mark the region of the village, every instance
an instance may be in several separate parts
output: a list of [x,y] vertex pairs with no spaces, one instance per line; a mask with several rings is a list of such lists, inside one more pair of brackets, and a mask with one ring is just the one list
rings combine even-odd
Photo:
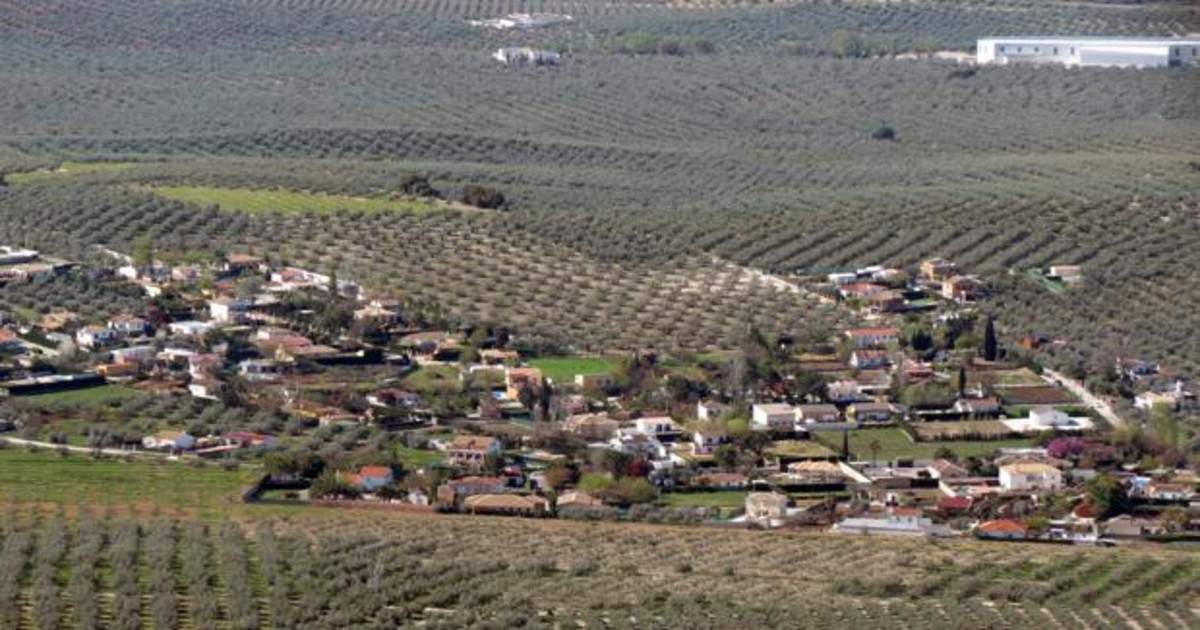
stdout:
[[[1095,545],[1194,539],[1200,532],[1197,464],[1162,436],[1177,412],[1196,404],[1182,379],[1167,382],[1154,362],[1121,356],[1112,369],[1131,389],[1136,417],[1121,418],[1077,382],[1042,368],[1028,351],[1055,341],[1029,332],[1001,339],[996,322],[976,307],[989,296],[987,281],[942,258],[929,259],[910,271],[877,266],[807,278],[797,288],[845,309],[856,325],[807,340],[750,331],[743,347],[725,352],[672,354],[652,349],[606,355],[548,354],[500,325],[459,324],[428,306],[368,291],[352,280],[233,252],[210,260],[165,263],[146,243],[132,256],[100,248],[86,272],[140,288],[146,307],[91,322],[64,308],[37,313],[0,312],[0,439],[31,448],[71,448],[111,456],[161,457],[203,465],[261,465],[265,473],[245,500],[276,503],[594,520],[626,520],[863,534],[1025,540]],[[209,416],[233,414],[221,432],[178,413],[116,429],[100,425],[122,415],[119,397],[134,394],[179,400]],[[4,246],[0,279],[26,284],[81,271],[78,265],[45,259],[34,250]],[[1079,266],[1063,265],[1044,270],[1046,280],[1071,285],[1084,281]],[[79,403],[100,392],[117,397],[84,414]],[[75,405],[33,404],[66,395]]]

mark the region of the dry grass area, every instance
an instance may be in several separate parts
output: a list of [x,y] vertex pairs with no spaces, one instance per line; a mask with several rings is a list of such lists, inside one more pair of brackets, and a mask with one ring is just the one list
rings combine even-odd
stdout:
[[1013,431],[1001,422],[997,420],[979,420],[971,421],[937,422],[916,423],[911,426],[920,441],[930,441],[964,439],[986,439],[993,438],[997,439],[1013,435]]

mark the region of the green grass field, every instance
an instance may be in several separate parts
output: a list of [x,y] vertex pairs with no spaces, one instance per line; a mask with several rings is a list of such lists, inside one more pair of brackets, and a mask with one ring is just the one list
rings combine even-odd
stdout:
[[612,359],[600,357],[553,357],[533,359],[528,362],[532,367],[540,369],[545,377],[552,379],[556,382],[568,382],[574,380],[575,375],[582,374],[599,374],[609,372],[619,366],[619,362]]
[[[987,441],[957,441],[913,442],[902,429],[895,427],[856,429],[850,432],[850,447],[853,457],[862,460],[869,460],[873,456],[869,445],[876,440],[880,446],[877,456],[880,460],[901,459],[932,459],[939,449],[946,447],[961,457],[981,456],[991,454],[995,449],[1033,446],[1033,441],[1025,439],[993,440]],[[832,449],[840,452],[842,436],[840,432],[819,433],[816,437]]]
[[6,176],[6,180],[14,185],[33,183],[90,173],[107,173],[121,171],[134,167],[137,163],[129,162],[68,162],[61,163],[58,169],[52,170],[42,170],[19,173],[11,173]]
[[1040,285],[1053,294],[1062,294],[1068,289],[1062,282],[1048,278],[1044,273],[1037,269],[1029,269],[1026,273],[1031,280]]
[[239,490],[253,483],[254,472],[245,467],[229,472],[211,464],[200,469],[184,463],[138,459],[128,462],[117,459],[95,460],[83,454],[72,453],[65,457],[56,451],[46,449],[32,452],[24,448],[10,446],[0,450],[0,503],[52,503],[90,505],[145,505],[176,509],[199,515],[217,515],[240,502]]
[[659,500],[660,504],[671,507],[716,507],[726,509],[743,507],[748,492],[739,490],[722,490],[707,492],[690,492],[686,493],[676,492],[662,494]]
[[430,467],[442,460],[442,455],[439,451],[410,448],[403,446],[396,446],[393,450],[399,460],[407,470],[411,470]]
[[24,402],[40,405],[100,405],[142,394],[139,391],[125,386],[109,384],[83,389],[71,390],[25,396],[20,396],[19,399]]
[[216,205],[225,210],[256,214],[281,213],[308,213],[325,214],[348,210],[371,212],[402,212],[419,213],[450,207],[441,202],[354,197],[319,193],[282,190],[260,190],[195,186],[155,186],[144,189],[163,197],[205,206]]
[[402,386],[418,393],[426,393],[438,391],[461,391],[462,383],[459,378],[459,371],[457,367],[449,365],[430,365],[421,367],[404,377],[401,382]]

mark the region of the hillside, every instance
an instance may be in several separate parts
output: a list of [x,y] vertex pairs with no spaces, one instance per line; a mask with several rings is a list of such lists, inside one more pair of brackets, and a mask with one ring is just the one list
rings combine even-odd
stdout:
[[[1009,338],[1036,331],[1069,341],[1046,351],[1051,362],[1094,369],[1118,354],[1153,357],[1189,374],[1200,368],[1200,355],[1185,335],[1195,324],[1198,171],[1193,150],[1200,142],[1194,72],[1026,67],[965,69],[948,62],[892,58],[891,53],[971,49],[976,37],[997,33],[1154,35],[1200,31],[1200,12],[1183,2],[1139,6],[999,0],[987,2],[604,3],[344,2],[95,2],[64,0],[33,8],[0,7],[5,93],[0,98],[0,171],[23,171],[71,160],[115,160],[136,165],[23,182],[0,192],[0,240],[24,239],[48,251],[76,255],[96,240],[122,250],[144,232],[173,247],[246,248],[415,292],[470,320],[497,320],[580,347],[726,347],[744,328],[740,313],[755,312],[757,326],[795,333],[827,317],[803,302],[761,287],[725,288],[724,263],[784,273],[819,273],[861,264],[908,266],[936,254],[988,275],[1000,290],[991,305]],[[250,216],[219,205],[224,192],[172,203],[145,190],[273,189],[379,199],[409,170],[425,173],[451,195],[470,183],[496,187],[511,201],[509,211],[484,217]],[[567,13],[575,19],[565,24],[522,31],[485,30],[467,22],[515,11]],[[505,68],[488,56],[492,49],[517,44],[562,50],[565,62],[554,68]],[[1055,263],[1084,265],[1087,289],[1054,295],[1022,272]],[[723,288],[673,305],[680,284]],[[883,125],[895,130],[895,142],[871,139]],[[858,44],[850,53],[831,34],[839,30]],[[616,295],[600,290],[615,277]]]

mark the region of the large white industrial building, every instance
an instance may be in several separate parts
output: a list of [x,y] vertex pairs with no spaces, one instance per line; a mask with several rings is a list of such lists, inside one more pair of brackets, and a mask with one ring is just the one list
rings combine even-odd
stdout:
[[995,37],[980,39],[977,44],[977,63],[982,64],[1058,64],[1067,66],[1134,67],[1138,68],[1179,66],[1200,64],[1200,38],[1128,38],[1088,37]]

